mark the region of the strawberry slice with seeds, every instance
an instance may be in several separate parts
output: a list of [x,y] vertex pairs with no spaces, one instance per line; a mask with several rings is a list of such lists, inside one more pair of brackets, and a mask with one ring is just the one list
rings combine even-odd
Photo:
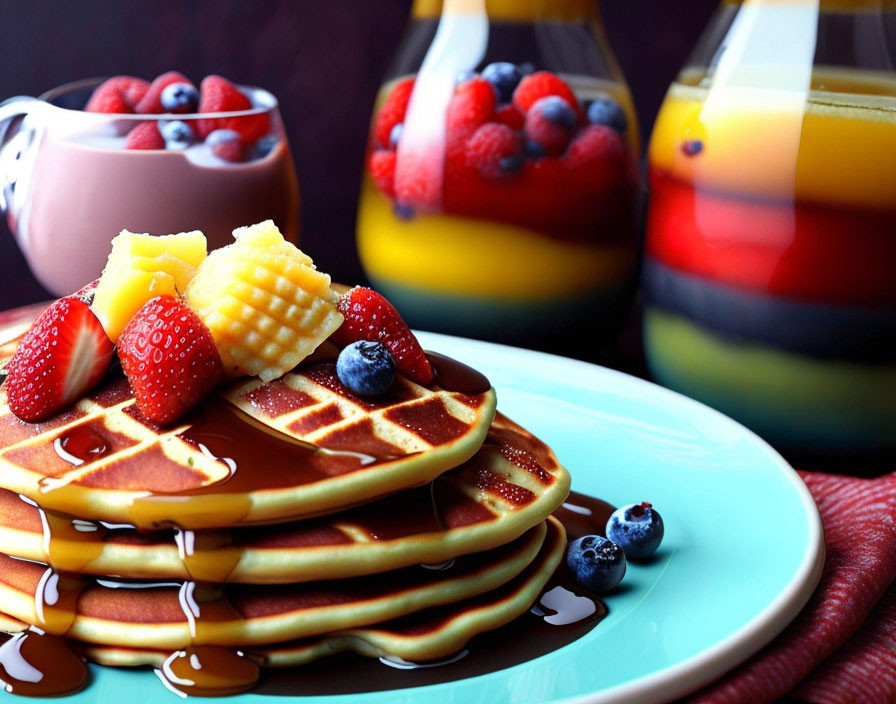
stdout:
[[159,296],[148,301],[128,323],[118,341],[118,355],[135,397],[138,409],[147,420],[163,425],[173,422],[194,407],[214,389],[223,378],[222,364],[210,332],[195,313],[182,301],[172,296]]
[[41,314],[23,337],[7,367],[6,389],[10,408],[17,417],[28,422],[36,422],[53,415],[77,400],[100,380],[108,369],[114,349],[102,326],[85,301],[75,296],[69,296],[56,301]]
[[381,342],[387,346],[395,359],[397,370],[412,381],[424,385],[432,383],[434,372],[419,342],[393,305],[379,293],[367,287],[355,287],[343,295],[337,306],[345,321],[331,336],[332,341],[343,347],[360,340]]

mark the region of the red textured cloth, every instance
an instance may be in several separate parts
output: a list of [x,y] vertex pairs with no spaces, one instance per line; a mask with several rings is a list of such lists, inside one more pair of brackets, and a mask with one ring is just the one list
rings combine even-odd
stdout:
[[789,695],[814,704],[844,704],[853,702],[889,704],[896,703],[896,527],[896,474],[870,480],[824,474],[800,473],[817,503],[825,532],[826,560],[821,582],[806,607],[779,637],[748,661],[688,700],[700,704],[762,704]]

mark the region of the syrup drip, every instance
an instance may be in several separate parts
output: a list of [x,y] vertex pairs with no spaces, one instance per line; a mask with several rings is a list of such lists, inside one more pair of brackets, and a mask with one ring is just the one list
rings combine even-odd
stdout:
[[260,671],[259,665],[241,651],[212,646],[192,646],[186,649],[174,652],[156,672],[163,684],[180,696],[225,696],[239,694],[252,688],[259,681]]
[[[593,629],[607,613],[606,608],[596,595],[590,594],[579,585],[562,562],[555,574],[544,589],[536,604],[559,587],[574,595],[589,599],[596,607],[590,615],[565,625],[552,625],[544,619],[557,611],[542,607],[543,616],[527,613],[496,630],[478,635],[466,645],[466,657],[452,658],[426,663],[411,663],[405,668],[397,669],[395,660],[388,662],[360,657],[345,653],[316,661],[309,667],[266,671],[262,680],[253,693],[264,695],[291,696],[322,696],[396,690],[450,682],[515,666],[550,653],[576,641]],[[579,511],[564,506],[553,513],[564,523],[570,540],[589,534],[603,534],[606,522],[615,507],[603,501],[573,491],[566,503]]]
[[478,395],[486,392],[492,387],[486,376],[471,367],[444,355],[428,351],[426,355],[435,373],[434,383],[447,391],[471,395]]
[[72,652],[64,638],[47,634],[35,628],[13,635],[0,645],[0,679],[6,692],[26,696],[59,696],[76,692],[86,685],[88,677],[88,669],[84,661]]
[[99,458],[107,454],[109,450],[106,441],[101,434],[92,428],[84,426],[76,426],[54,440],[53,448],[62,459],[76,467]]

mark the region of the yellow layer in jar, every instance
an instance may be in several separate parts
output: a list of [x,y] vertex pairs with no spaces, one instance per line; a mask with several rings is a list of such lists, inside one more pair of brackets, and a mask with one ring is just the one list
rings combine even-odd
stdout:
[[458,13],[472,13],[485,11],[490,19],[513,21],[561,20],[572,21],[597,16],[597,0],[415,0],[412,10],[412,16],[416,18],[439,17],[443,11]]
[[564,242],[531,230],[497,222],[438,214],[420,214],[407,221],[397,218],[390,202],[365,175],[362,187],[357,226],[359,255],[368,275],[436,293],[486,297],[502,300],[542,300],[616,289],[624,284],[635,266],[636,252],[634,240],[630,246]]
[[[796,199],[873,208],[887,208],[896,203],[896,161],[885,155],[896,153],[896,79],[882,74],[816,70],[805,92],[737,86],[713,86],[708,78],[695,85],[673,83],[657,119],[649,149],[650,164],[703,188],[788,200]],[[688,140],[701,140],[702,152],[688,157],[681,146]]]

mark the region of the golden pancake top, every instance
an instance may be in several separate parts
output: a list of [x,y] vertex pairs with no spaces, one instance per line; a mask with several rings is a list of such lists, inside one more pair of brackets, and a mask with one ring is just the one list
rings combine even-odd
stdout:
[[163,429],[141,418],[125,379],[113,379],[79,401],[75,406],[44,423],[29,424],[14,417],[0,392],[0,487],[27,496],[43,507],[82,518],[152,528],[175,525],[187,529],[285,521],[328,513],[424,483],[470,458],[481,445],[495,411],[495,395],[484,376],[448,358],[433,356],[443,385],[420,386],[399,376],[388,394],[372,400],[358,398],[339,382],[332,360],[306,364],[269,385],[252,379],[211,397],[174,427]]

